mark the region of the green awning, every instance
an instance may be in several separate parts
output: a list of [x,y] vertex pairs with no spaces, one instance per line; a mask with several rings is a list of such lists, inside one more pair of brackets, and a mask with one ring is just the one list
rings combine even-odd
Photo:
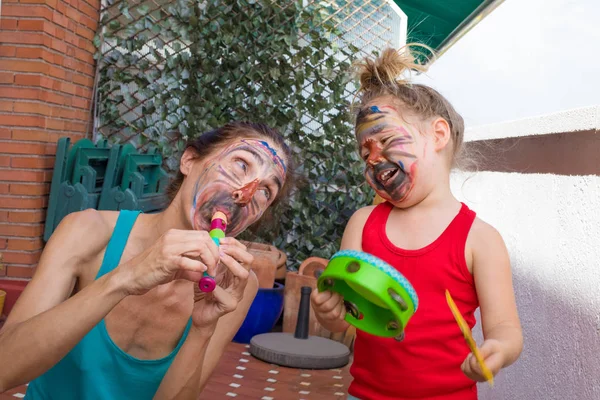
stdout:
[[504,0],[393,0],[407,16],[408,20],[407,43],[416,42],[425,44],[433,48],[440,55],[444,52],[470,29],[500,4]]

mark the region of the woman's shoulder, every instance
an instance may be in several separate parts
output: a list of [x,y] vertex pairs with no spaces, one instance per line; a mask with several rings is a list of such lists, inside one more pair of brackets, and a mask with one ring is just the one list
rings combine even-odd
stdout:
[[88,209],[71,213],[64,217],[51,237],[46,247],[59,248],[69,248],[73,255],[77,255],[79,259],[91,259],[98,255],[105,248],[109,241],[116,223],[119,213],[115,211],[100,211],[93,209]]

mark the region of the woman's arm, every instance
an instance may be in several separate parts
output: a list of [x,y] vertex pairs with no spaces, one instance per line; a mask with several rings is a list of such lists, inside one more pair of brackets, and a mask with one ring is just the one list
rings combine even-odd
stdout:
[[258,290],[258,281],[255,274],[251,273],[241,301],[233,312],[225,315],[218,320],[214,331],[192,327],[184,343],[164,378],[155,396],[155,400],[172,399],[197,399],[217,365],[227,346],[234,337],[245,318]]
[[[124,293],[111,276],[106,276],[98,280],[67,300],[72,291],[81,266],[93,253],[98,251],[105,245],[107,240],[102,233],[107,228],[95,212],[85,211],[71,214],[65,217],[49,241],[43,253],[34,276],[19,298],[0,333],[0,360],[11,360],[11,368],[0,368],[0,393],[31,380],[45,372],[61,359],[70,349],[124,297]],[[84,246],[80,243],[83,237],[93,240]]]
[[[11,359],[11,368],[0,369],[0,392],[28,381],[42,374],[54,365],[126,296],[142,294],[161,284],[167,283],[175,279],[186,279],[196,283],[205,271],[213,272],[218,256],[218,250],[207,232],[200,231],[172,230],[166,233],[152,246],[95,281],[70,298],[70,294],[81,271],[93,262],[105,247],[113,230],[98,211],[88,210],[68,215],[54,233],[43,254],[34,277],[21,296],[0,334],[0,360]],[[86,238],[86,244],[81,244],[81,238]]]
[[[481,352],[489,369],[495,374],[502,368],[509,366],[517,360],[522,350],[523,344],[523,336],[516,305],[509,255],[501,235],[491,226],[478,219],[474,223],[468,239],[468,245],[471,249],[473,262],[472,269],[480,306],[482,327],[485,340],[481,347]],[[484,380],[480,370],[473,357],[469,356],[463,365],[466,374],[476,380]]]

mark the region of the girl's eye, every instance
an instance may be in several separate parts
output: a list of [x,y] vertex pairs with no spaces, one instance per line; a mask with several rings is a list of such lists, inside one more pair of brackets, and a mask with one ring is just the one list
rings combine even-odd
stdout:
[[244,160],[240,159],[237,159],[235,162],[237,166],[239,166],[243,171],[245,174],[247,171],[248,166],[247,164]]

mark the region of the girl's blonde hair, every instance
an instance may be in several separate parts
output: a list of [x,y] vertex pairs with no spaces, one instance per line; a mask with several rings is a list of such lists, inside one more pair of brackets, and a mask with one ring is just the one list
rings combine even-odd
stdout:
[[419,62],[417,58],[428,60],[425,55],[411,49],[416,48],[427,49],[432,55],[434,51],[424,45],[418,44],[408,44],[399,50],[387,48],[376,58],[367,57],[355,65],[360,85],[358,92],[358,115],[356,121],[357,126],[361,121],[361,112],[374,99],[381,96],[388,95],[395,97],[401,108],[424,120],[434,117],[440,117],[445,119],[450,127],[452,142],[452,160],[455,165],[462,149],[464,134],[464,123],[463,119],[448,101],[438,91],[426,85],[411,83],[406,74],[414,71],[423,72],[427,71],[427,65]]

